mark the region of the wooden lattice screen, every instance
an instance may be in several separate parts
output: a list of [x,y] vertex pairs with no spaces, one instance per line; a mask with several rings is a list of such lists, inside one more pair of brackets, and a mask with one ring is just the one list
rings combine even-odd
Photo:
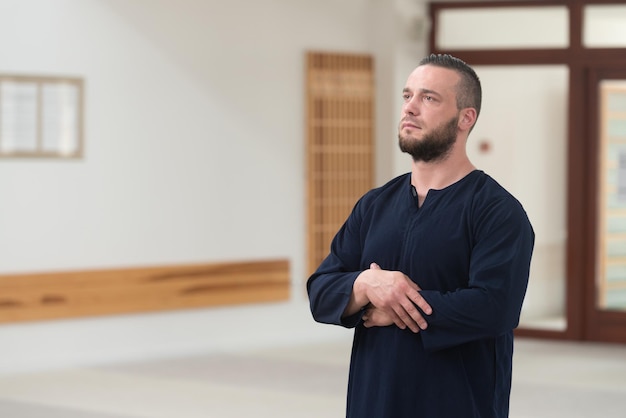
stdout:
[[307,121],[308,189],[308,269],[313,272],[328,253],[330,242],[347,217],[358,198],[372,187],[374,174],[373,164],[374,130],[374,85],[373,60],[371,56],[310,52],[307,56]]

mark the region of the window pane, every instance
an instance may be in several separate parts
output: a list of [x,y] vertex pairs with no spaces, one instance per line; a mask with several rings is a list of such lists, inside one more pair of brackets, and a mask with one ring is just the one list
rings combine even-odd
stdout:
[[626,80],[601,80],[599,89],[600,103],[600,125],[599,129],[600,147],[600,178],[598,202],[598,231],[596,259],[597,263],[596,289],[597,293],[596,307],[603,310],[626,310]]
[[610,47],[626,47],[626,5],[595,5],[591,6],[585,6],[583,18],[583,45],[586,47]]
[[[568,48],[569,44],[569,21],[568,8],[563,6],[552,6],[548,7],[517,7],[495,8],[459,8],[441,10],[438,16],[438,31],[436,35],[438,48],[451,50],[472,49]],[[541,28],[541,30],[530,30],[530,28]]]
[[71,155],[78,152],[79,144],[79,94],[78,87],[72,84],[58,83],[53,84],[46,84],[42,86],[42,147],[44,151],[56,152],[62,155]]
[[23,83],[6,81],[0,84],[0,96],[2,100],[0,107],[0,113],[1,127],[0,132],[2,152],[32,152],[37,150],[37,108],[38,92],[36,83],[25,82]]

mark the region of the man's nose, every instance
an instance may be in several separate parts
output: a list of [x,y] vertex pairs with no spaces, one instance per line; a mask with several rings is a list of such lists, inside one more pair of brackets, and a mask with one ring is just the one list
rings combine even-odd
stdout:
[[404,113],[406,114],[415,115],[419,114],[419,107],[417,101],[415,97],[409,98],[411,99],[406,100],[403,106]]

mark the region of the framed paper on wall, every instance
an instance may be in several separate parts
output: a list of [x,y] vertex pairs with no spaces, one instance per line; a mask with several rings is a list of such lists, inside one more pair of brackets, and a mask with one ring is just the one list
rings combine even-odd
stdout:
[[0,158],[23,157],[81,158],[83,150],[83,80],[78,78],[25,76],[13,75],[0,75]]

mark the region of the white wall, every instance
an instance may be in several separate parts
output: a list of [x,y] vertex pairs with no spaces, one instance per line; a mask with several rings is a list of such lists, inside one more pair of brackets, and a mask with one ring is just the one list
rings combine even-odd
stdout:
[[[85,157],[80,160],[0,160],[0,274],[277,258],[291,260],[292,298],[284,303],[0,325],[0,374],[32,370],[283,344],[294,344],[329,338],[351,338],[349,331],[312,322],[304,293],[305,253],[304,57],[307,50],[371,53],[376,60],[376,160],[378,185],[410,169],[410,160],[398,150],[396,129],[405,79],[426,52],[426,8],[422,0],[0,0],[0,73],[79,76],[85,79]],[[501,160],[477,161],[488,165]]]
[[364,1],[302,1],[98,0],[0,1],[0,49],[3,72],[76,75],[86,79],[86,155],[82,161],[3,161],[0,169],[2,197],[1,271],[28,271],[271,257],[301,257],[302,243],[293,237],[303,228],[303,53],[309,48],[368,52],[367,7]]
[[0,326],[0,373],[199,352],[206,350],[350,336],[346,331],[314,324],[307,313],[303,287],[305,279],[304,59],[306,50],[323,50],[374,54],[377,67],[378,182],[386,181],[394,171],[395,127],[399,95],[392,94],[397,63],[416,52],[402,49],[404,35],[397,25],[398,13],[422,7],[410,1],[349,0],[0,0],[0,73],[79,76],[85,79],[85,157],[80,160],[0,160],[0,274],[11,273],[192,263],[225,260],[288,258],[292,265],[293,295],[289,303],[5,325]]

